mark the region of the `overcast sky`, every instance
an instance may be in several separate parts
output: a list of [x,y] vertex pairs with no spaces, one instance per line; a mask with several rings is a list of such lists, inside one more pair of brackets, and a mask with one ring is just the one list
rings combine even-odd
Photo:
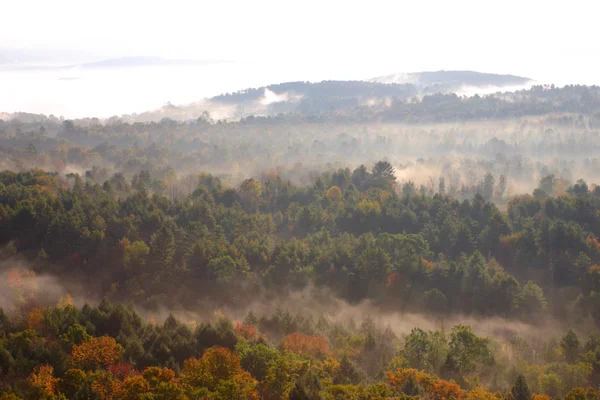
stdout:
[[600,12],[600,1],[507,0],[497,1],[476,0],[354,1],[217,0],[203,1],[102,0],[20,0],[1,2],[0,46],[16,48],[54,49],[81,51],[98,58],[132,55],[149,55],[173,58],[202,58],[260,62],[331,74],[339,70],[339,78],[366,78],[387,73],[447,69],[465,69],[522,75],[540,79],[594,81],[600,72],[600,46],[598,24]]

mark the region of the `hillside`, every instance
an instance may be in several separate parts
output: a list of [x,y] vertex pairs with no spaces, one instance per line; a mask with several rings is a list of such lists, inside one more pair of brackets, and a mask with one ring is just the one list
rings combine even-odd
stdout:
[[391,105],[407,102],[416,96],[453,93],[464,94],[465,89],[481,88],[481,94],[505,90],[513,90],[521,87],[532,81],[528,78],[510,75],[502,75],[465,71],[439,71],[389,75],[364,81],[289,82],[242,90],[232,93],[227,93],[199,102],[183,106],[168,105],[159,110],[142,114],[139,120],[147,121],[166,117],[182,120],[187,116],[198,115],[205,110],[217,118],[242,118],[252,115],[260,115],[271,116],[290,113],[316,115],[328,114],[353,115],[360,109],[370,115],[385,112]]
[[532,81],[530,78],[512,75],[506,75],[468,71],[427,71],[425,72],[403,73],[392,74],[374,78],[367,80],[370,82],[404,84],[411,84],[423,91],[428,92],[434,91],[447,92],[458,90],[465,87],[474,87],[478,88],[491,87],[503,88],[504,87],[524,85]]

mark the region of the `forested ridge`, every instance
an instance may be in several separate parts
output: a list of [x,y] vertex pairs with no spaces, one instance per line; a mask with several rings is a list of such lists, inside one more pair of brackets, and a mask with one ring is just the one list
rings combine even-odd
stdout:
[[[6,171],[0,175],[0,238],[6,270],[3,301],[11,306],[2,313],[2,370],[5,388],[31,399],[39,396],[77,398],[205,398],[387,398],[418,395],[437,398],[491,398],[508,392],[521,374],[535,392],[564,395],[575,387],[596,387],[600,352],[591,324],[600,324],[598,297],[600,290],[599,197],[583,181],[571,186],[563,196],[549,197],[557,179],[546,176],[535,194],[511,198],[505,213],[478,194],[461,202],[443,193],[420,194],[411,183],[397,184],[392,165],[382,161],[370,167],[331,171],[316,178],[312,186],[297,186],[276,176],[245,180],[238,188],[226,187],[215,176],[200,174],[193,193],[180,199],[152,192],[152,180],[147,172],[136,174],[130,182],[118,173],[102,184],[75,174],[67,176],[36,170],[18,173]],[[558,321],[565,335],[540,341],[514,332],[494,338],[479,337],[464,324],[428,331],[417,329],[405,337],[361,314],[349,325],[312,312],[291,312],[279,307],[273,314],[252,313],[235,323],[222,313],[196,326],[170,316],[165,322],[145,321],[132,309],[116,303],[130,304],[148,310],[202,307],[204,299],[223,307],[244,307],[255,298],[276,300],[292,291],[325,289],[350,304],[368,300],[384,311],[418,313],[441,319],[451,314],[505,318],[507,322]],[[69,279],[105,298],[98,307],[74,307],[66,297],[57,306],[37,296],[45,289],[36,279],[55,275],[69,287]]]
[[[436,95],[364,105],[354,90],[384,90],[375,84],[357,84],[349,89],[337,81],[319,85],[297,84],[270,86],[281,94],[296,86],[317,94],[326,89],[318,107],[281,115],[215,121],[208,112],[186,121],[133,122],[127,118],[73,120],[21,114],[0,123],[0,399],[443,399],[572,400],[600,398],[600,220],[599,96],[597,87],[535,87],[530,90],[490,96]],[[237,95],[258,100],[262,93],[250,90],[225,99],[233,102]],[[408,87],[392,86],[387,91],[404,91]]]

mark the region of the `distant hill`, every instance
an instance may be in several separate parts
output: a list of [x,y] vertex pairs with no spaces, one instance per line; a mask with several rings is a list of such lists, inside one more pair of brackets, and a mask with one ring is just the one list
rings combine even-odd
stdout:
[[420,91],[425,93],[436,92],[452,92],[467,87],[481,88],[490,87],[496,87],[500,89],[504,87],[524,85],[532,81],[530,78],[512,75],[506,75],[468,71],[432,71],[428,72],[400,73],[373,78],[368,80],[370,82],[404,84],[411,84],[416,86]]
[[215,118],[242,118],[253,115],[258,116],[271,116],[288,113],[310,115],[334,114],[341,115],[362,115],[366,118],[380,113],[384,115],[393,104],[399,104],[415,97],[424,95],[457,93],[475,88],[478,93],[501,91],[502,88],[513,90],[532,81],[528,78],[510,75],[489,74],[469,71],[440,71],[391,75],[366,81],[289,82],[242,90],[237,92],[219,95],[196,103],[185,105],[168,105],[160,109],[143,113],[137,116],[140,121],[157,120],[165,117],[183,120],[196,116],[205,111]]
[[457,92],[468,89],[484,89],[481,93],[523,86],[532,81],[528,78],[518,76],[493,74],[468,71],[439,71],[435,72],[421,72],[389,75],[364,81],[324,81],[315,83],[305,82],[289,82],[220,95],[210,99],[210,103],[236,107],[236,117],[254,114],[271,115],[279,113],[302,113],[311,114],[327,112],[343,112],[357,106],[367,106],[375,107],[389,103],[393,100],[404,100],[420,95]]
[[291,113],[295,114],[318,115],[329,113],[340,114],[351,114],[352,110],[367,106],[374,109],[388,107],[395,100],[406,100],[418,94],[414,85],[408,84],[385,84],[373,82],[355,81],[323,81],[314,83],[306,82],[290,82],[242,90],[237,92],[223,94],[191,104],[183,105],[176,105],[168,104],[161,108],[136,115],[136,120],[142,121],[159,120],[163,118],[172,118],[180,120],[195,119],[202,113],[206,111],[214,118],[241,118],[253,115],[258,116],[272,116]]
[[306,82],[290,82],[243,90],[238,92],[220,95],[209,99],[212,104],[219,104],[237,107],[237,117],[254,114],[272,115],[280,113],[299,113],[316,114],[346,110],[353,107],[367,105],[376,105],[380,103],[397,99],[404,100],[417,95],[417,90],[413,84],[384,84],[375,82],[355,81],[323,81],[314,83]]
[[382,97],[387,96],[404,98],[409,97],[415,94],[414,85],[406,84],[384,85],[377,82],[353,81],[323,81],[314,83],[308,82],[290,82],[278,84],[274,84],[264,87],[248,89],[229,94],[225,94],[214,97],[210,100],[227,103],[235,103],[260,100],[263,97],[266,90],[278,96],[296,97],[301,96],[317,97],[333,99],[364,97]]

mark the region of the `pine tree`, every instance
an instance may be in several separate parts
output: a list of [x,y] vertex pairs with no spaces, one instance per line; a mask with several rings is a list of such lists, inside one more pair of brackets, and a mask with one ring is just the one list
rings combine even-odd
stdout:
[[172,265],[175,252],[175,242],[173,233],[166,226],[162,226],[156,233],[152,235],[150,247],[150,259],[151,261],[157,269],[156,273],[161,273],[168,269],[172,268]]
[[531,396],[530,390],[529,389],[525,378],[523,375],[519,375],[511,391],[514,400],[529,400]]
[[568,363],[575,363],[579,357],[580,347],[580,343],[578,338],[574,331],[571,328],[565,335],[562,339],[560,344],[564,352],[565,357]]

